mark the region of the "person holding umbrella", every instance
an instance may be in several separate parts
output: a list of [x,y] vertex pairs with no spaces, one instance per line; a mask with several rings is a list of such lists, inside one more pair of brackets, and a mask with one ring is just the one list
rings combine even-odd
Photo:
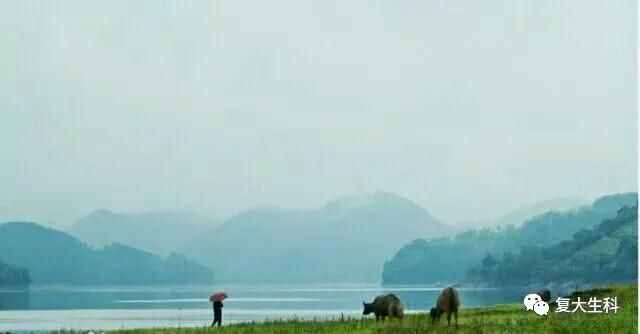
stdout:
[[228,298],[227,294],[223,292],[219,292],[212,294],[209,299],[213,304],[213,310],[214,316],[213,321],[210,327],[214,327],[217,323],[218,327],[221,326],[222,320],[222,308],[224,307],[223,303],[222,303],[224,299]]

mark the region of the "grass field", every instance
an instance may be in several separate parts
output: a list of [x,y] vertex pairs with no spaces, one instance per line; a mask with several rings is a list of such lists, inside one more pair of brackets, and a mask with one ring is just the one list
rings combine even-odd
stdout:
[[617,313],[602,314],[578,313],[555,313],[552,309],[547,317],[539,316],[532,312],[525,312],[520,305],[499,305],[494,307],[463,309],[459,317],[459,327],[447,326],[445,316],[439,324],[432,325],[426,314],[408,315],[403,321],[396,320],[381,322],[369,319],[349,319],[329,321],[287,321],[231,325],[220,328],[170,329],[124,330],[116,333],[134,334],[160,333],[164,334],[183,333],[187,334],[208,333],[241,334],[255,333],[256,334],[341,333],[370,334],[451,333],[581,333],[638,333],[637,314],[637,286],[612,286],[607,288],[582,291],[572,297],[573,301],[579,294],[583,301],[589,297],[610,297],[617,296],[620,309]]

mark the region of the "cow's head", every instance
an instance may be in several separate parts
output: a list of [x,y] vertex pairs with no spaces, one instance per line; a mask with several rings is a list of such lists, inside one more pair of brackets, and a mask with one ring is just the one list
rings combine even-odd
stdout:
[[373,303],[367,303],[363,301],[363,315],[367,315],[373,312],[374,312],[374,310]]
[[442,315],[443,311],[437,307],[433,307],[435,308],[431,308],[430,312],[430,316],[432,321],[432,325],[435,321],[439,320],[441,315]]

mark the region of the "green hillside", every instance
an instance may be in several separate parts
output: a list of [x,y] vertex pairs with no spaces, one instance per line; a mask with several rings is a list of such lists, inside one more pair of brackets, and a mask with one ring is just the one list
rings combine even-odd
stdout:
[[615,218],[605,220],[591,229],[585,229],[578,232],[570,239],[549,247],[540,247],[533,245],[524,246],[518,254],[506,253],[498,260],[489,262],[485,260],[482,265],[472,270],[473,276],[480,281],[504,285],[515,285],[556,282],[595,283],[628,282],[637,280],[637,232],[637,207],[625,207],[619,210]]
[[604,196],[594,201],[592,205],[573,210],[558,212],[552,211],[533,218],[518,227],[510,226],[467,231],[458,234],[452,237],[427,240],[418,239],[402,247],[391,260],[385,263],[383,274],[383,283],[390,284],[454,283],[467,280],[469,271],[478,266],[488,255],[489,264],[506,252],[516,252],[524,246],[533,245],[540,247],[547,247],[572,238],[574,234],[582,230],[591,228],[606,219],[615,217],[619,209],[625,206],[637,206],[637,192]]
[[127,246],[115,244],[99,249],[93,249],[77,239],[63,232],[41,226],[34,223],[20,222],[11,222],[0,225],[0,261],[27,269],[34,284],[81,284],[90,285],[197,283],[212,282],[212,272],[207,268],[178,255],[173,255],[165,258]]
[[29,274],[27,270],[16,266],[10,265],[0,261],[0,287],[4,287],[27,286],[30,282],[30,278]]

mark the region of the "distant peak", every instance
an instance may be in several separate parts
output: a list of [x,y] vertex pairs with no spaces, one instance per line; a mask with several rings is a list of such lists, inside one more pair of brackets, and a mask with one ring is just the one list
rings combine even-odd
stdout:
[[377,192],[362,195],[341,197],[331,201],[326,204],[326,208],[337,208],[346,209],[378,205],[388,203],[409,203],[416,205],[415,203],[403,197],[393,193],[381,191],[375,191]]
[[593,207],[597,209],[615,208],[617,209],[624,206],[637,206],[638,200],[638,192],[628,192],[626,193],[620,193],[605,195],[595,199],[593,203]]
[[387,201],[391,200],[404,201],[410,201],[410,200],[397,194],[389,192],[382,191],[378,191],[368,196],[376,200]]
[[98,209],[91,212],[87,215],[81,218],[76,222],[75,226],[81,226],[86,224],[90,224],[96,222],[100,222],[104,223],[112,221],[118,217],[118,214],[112,211],[105,209]]
[[116,213],[110,210],[106,209],[98,209],[93,211],[87,216],[115,216],[116,214]]

